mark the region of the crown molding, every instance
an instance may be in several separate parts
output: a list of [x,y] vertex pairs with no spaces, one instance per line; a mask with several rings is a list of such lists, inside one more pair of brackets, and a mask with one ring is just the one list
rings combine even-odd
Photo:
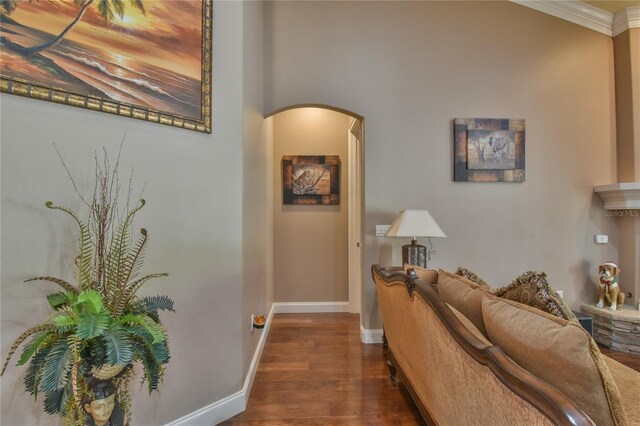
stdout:
[[579,0],[509,0],[512,2],[556,17],[582,26],[606,35],[614,37],[631,28],[640,28],[640,6],[627,7],[614,14],[590,5]]
[[632,7],[628,7],[618,12],[614,15],[612,27],[612,34],[614,37],[629,29],[634,28],[640,28],[640,6],[634,6]]
[[548,0],[510,0],[513,2],[556,17],[582,26],[612,37],[613,14],[578,0],[564,0],[560,1]]

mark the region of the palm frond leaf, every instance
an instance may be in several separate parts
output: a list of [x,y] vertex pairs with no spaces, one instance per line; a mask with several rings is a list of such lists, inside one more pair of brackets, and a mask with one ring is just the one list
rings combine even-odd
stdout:
[[60,210],[71,216],[76,222],[80,230],[79,245],[79,250],[76,262],[76,277],[79,288],[88,288],[91,284],[91,275],[92,249],[91,238],[88,226],[79,219],[75,212],[65,207],[54,205],[52,201],[47,201],[45,204],[49,209]]
[[68,292],[77,293],[81,292],[75,286],[71,284],[64,280],[57,278],[49,276],[40,276],[42,277],[37,277],[25,280],[24,282],[40,281],[47,281],[52,282],[60,286]]
[[141,228],[140,233],[141,235],[128,256],[124,260],[124,279],[127,284],[138,275],[136,274],[141,270],[143,261],[144,261],[145,251],[148,241],[148,233],[145,228]]
[[116,14],[121,18],[123,18],[125,13],[125,6],[123,0],[111,0],[111,3]]
[[126,268],[126,260],[130,243],[129,229],[132,221],[135,215],[145,204],[145,200],[141,198],[138,206],[131,211],[117,229],[112,238],[108,256],[107,269],[107,280],[109,300],[108,299],[107,304],[116,317],[122,312],[117,309],[122,296],[121,292],[125,290],[127,283],[126,279],[127,275]]
[[135,277],[141,268],[144,257],[145,248],[148,240],[147,236],[148,236],[146,229],[142,228],[140,232],[141,236],[129,254],[125,256],[121,259],[122,263],[119,268],[120,272],[118,278],[119,283],[118,287],[118,291],[113,300],[115,301],[112,306],[117,316],[122,312],[118,307],[124,307],[123,300],[127,294],[121,289],[126,288],[127,283]]
[[96,338],[98,339],[94,339],[88,349],[89,355],[85,354],[85,358],[89,360],[92,365],[101,365],[106,363],[106,348],[104,340],[100,338]]
[[27,339],[30,336],[36,333],[55,329],[55,325],[51,324],[41,324],[30,328],[24,332],[16,339],[12,345],[6,358],[0,376],[4,373],[9,362],[12,356],[23,341]]
[[0,0],[0,13],[2,13],[6,15],[10,15],[15,9],[16,8],[16,4],[15,0]]
[[47,356],[51,349],[51,345],[46,347],[41,347],[39,351],[32,357],[24,379],[25,389],[36,398],[37,398],[39,384],[41,380],[44,363]]
[[137,314],[126,314],[114,320],[114,324],[117,325],[133,324],[138,325],[142,325],[142,317],[145,315]]
[[152,345],[143,340],[136,339],[134,344],[135,348],[135,358],[142,363],[144,375],[143,380],[147,382],[148,389],[149,393],[157,389],[159,382],[160,382],[163,370],[155,355]]
[[[147,335],[151,337],[151,343],[161,342],[166,340],[166,332],[162,326],[146,315],[133,315],[129,314],[120,318],[115,322],[119,325],[126,324],[134,324],[142,328],[146,331]],[[148,336],[143,336],[146,338]]]
[[65,333],[74,330],[77,325],[77,319],[70,315],[60,315],[53,318],[53,322],[56,326],[58,333]]
[[64,397],[65,391],[64,389],[60,389],[45,393],[44,405],[44,409],[46,413],[51,414],[55,414],[59,413],[62,409],[65,401]]
[[82,305],[89,309],[91,313],[97,314],[104,309],[104,305],[102,297],[98,291],[94,290],[87,290],[80,293],[74,305]]
[[143,298],[143,300],[146,305],[147,310],[155,313],[159,310],[165,310],[169,311],[174,312],[174,301],[166,295],[157,295],[155,296],[148,296]]
[[81,224],[81,235],[79,239],[79,249],[76,261],[76,279],[80,289],[92,288],[93,260],[94,260],[93,253],[93,247],[91,237],[88,228],[85,224]]
[[131,362],[133,357],[133,350],[131,341],[125,330],[121,327],[115,326],[104,332],[101,338],[104,340],[106,349],[106,362],[111,365],[120,364],[127,364]]
[[157,360],[160,364],[165,364],[169,362],[170,356],[170,352],[167,340],[162,342],[154,343],[151,345],[155,356]]
[[107,262],[107,267],[105,272],[107,284],[107,293],[108,297],[107,304],[111,310],[115,312],[115,308],[126,286],[126,282],[124,279],[124,260],[126,257],[129,244],[129,234],[128,227],[120,226],[113,236],[111,242]]
[[140,325],[146,329],[150,333],[153,338],[153,343],[163,342],[167,340],[166,330],[159,324],[154,321],[150,318],[146,316],[141,316],[141,321]]
[[169,275],[166,273],[156,273],[147,275],[133,282],[126,288],[125,292],[125,296],[121,299],[119,304],[114,311],[114,315],[118,316],[122,314],[124,308],[131,300],[143,284],[144,285],[147,281],[156,278],[165,277]]
[[135,326],[130,326],[126,327],[127,333],[133,338],[137,341],[142,340],[146,342],[150,345],[152,345],[154,341],[154,337],[148,332],[146,328],[138,325],[133,325]]
[[146,11],[143,2],[143,0],[130,0],[132,6],[133,6],[137,9],[144,15],[146,16]]
[[29,343],[24,346],[22,354],[17,364],[20,365],[24,365],[32,356],[36,352],[40,346],[46,339],[50,337],[52,331],[48,331],[44,332],[40,332],[34,335],[33,336]]
[[109,0],[97,0],[97,9],[100,16],[104,21],[105,24],[109,24],[109,22],[113,21],[114,17],[113,9],[111,7]]
[[77,336],[81,339],[86,340],[102,335],[110,326],[112,318],[109,312],[103,309],[102,311],[95,313],[87,311],[81,313],[78,317],[76,331]]
[[63,388],[68,381],[72,365],[72,349],[66,340],[60,340],[52,346],[45,360],[43,368],[42,381],[39,386],[41,391],[48,393]]
[[47,299],[50,305],[54,310],[58,310],[59,309],[63,306],[67,304],[68,300],[69,300],[65,294],[60,292],[58,293],[51,294],[47,296]]

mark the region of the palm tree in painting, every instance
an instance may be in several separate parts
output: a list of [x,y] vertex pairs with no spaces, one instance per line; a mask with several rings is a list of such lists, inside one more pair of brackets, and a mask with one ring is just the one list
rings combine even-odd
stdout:
[[9,14],[15,9],[16,5],[15,0],[0,0],[0,13],[7,15]]
[[[104,21],[106,25],[117,16],[123,18],[125,14],[125,7],[124,0],[74,0],[74,3],[78,10],[76,17],[73,20],[62,32],[52,39],[36,46],[25,48],[20,52],[26,55],[31,55],[48,49],[60,43],[67,33],[72,30],[81,19],[89,7],[94,3],[98,13]],[[3,14],[8,15],[15,9],[16,5],[15,0],[0,0],[0,10]],[[130,4],[142,13],[146,15],[143,0],[130,0]]]

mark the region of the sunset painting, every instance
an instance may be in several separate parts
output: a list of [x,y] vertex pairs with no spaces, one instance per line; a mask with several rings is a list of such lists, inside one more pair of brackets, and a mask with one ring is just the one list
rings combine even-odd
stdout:
[[0,66],[1,88],[4,92],[92,109],[205,132],[211,132],[211,56],[212,0],[0,0]]

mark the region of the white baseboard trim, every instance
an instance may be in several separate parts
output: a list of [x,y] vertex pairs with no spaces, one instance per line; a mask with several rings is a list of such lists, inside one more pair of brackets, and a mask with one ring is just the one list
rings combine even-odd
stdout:
[[365,329],[361,324],[361,339],[362,343],[367,344],[374,344],[383,343],[383,329]]
[[243,412],[246,407],[246,403],[248,402],[254,379],[258,369],[261,356],[268,336],[274,313],[275,315],[275,307],[273,303],[272,305],[266,319],[265,324],[253,357],[244,383],[243,390],[245,393],[245,407],[243,407]]
[[273,316],[275,312],[275,304],[272,304],[271,308],[257,346],[244,382],[242,390],[182,417],[166,425],[167,426],[192,426],[215,425],[232,417],[244,411],[248,401],[253,383],[268,334]]
[[[167,424],[166,426],[191,426],[216,425],[244,411],[246,407],[254,380],[269,331],[274,313],[316,313],[349,312],[349,302],[279,302],[273,303],[269,312],[264,329],[263,329],[245,380],[242,390],[204,407]],[[364,329],[361,324],[361,339],[363,343],[382,343],[383,330],[379,329]]]
[[349,302],[274,302],[275,313],[322,313],[345,312],[349,312]]
[[184,416],[166,425],[167,426],[192,426],[215,425],[232,417],[244,411],[246,406],[244,389],[238,392]]

